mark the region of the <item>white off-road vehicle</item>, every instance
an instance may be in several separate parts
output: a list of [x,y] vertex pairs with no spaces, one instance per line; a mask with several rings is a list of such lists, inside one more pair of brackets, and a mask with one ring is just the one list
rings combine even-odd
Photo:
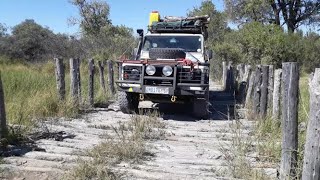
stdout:
[[205,49],[205,42],[207,35],[206,26],[209,21],[209,16],[202,16],[200,17],[176,18],[170,17],[152,22],[149,27],[148,33],[144,35],[143,30],[137,30],[140,36],[139,46],[135,49],[134,59],[118,61],[119,69],[119,78],[116,82],[119,88],[118,99],[120,109],[124,112],[129,112],[136,111],[138,107],[139,101],[147,100],[159,103],[163,102],[192,104],[193,108],[193,113],[196,117],[206,119],[209,114],[208,108],[209,94],[209,75],[210,69],[209,58],[210,60],[213,52]]

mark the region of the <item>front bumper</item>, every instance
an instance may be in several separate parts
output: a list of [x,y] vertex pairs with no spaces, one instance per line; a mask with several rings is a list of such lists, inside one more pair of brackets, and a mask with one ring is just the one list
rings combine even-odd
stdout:
[[[184,67],[181,66],[173,65],[173,75],[169,77],[157,76],[149,76],[145,73],[145,69],[146,65],[141,65],[141,70],[140,77],[135,80],[123,80],[123,79],[116,81],[116,85],[117,84],[120,91],[132,92],[142,94],[166,95],[175,96],[200,96],[204,95],[209,89],[208,78],[208,74],[209,70],[207,68],[206,73],[202,73],[198,77],[198,81],[194,82],[188,83],[179,80],[180,75],[178,74],[181,73],[179,70]],[[148,93],[145,89],[151,87],[167,88],[166,94]],[[157,85],[146,83],[150,81],[166,81],[170,82],[170,85]],[[123,69],[121,64],[119,64],[119,77],[122,77]],[[207,65],[202,67],[208,67]]]

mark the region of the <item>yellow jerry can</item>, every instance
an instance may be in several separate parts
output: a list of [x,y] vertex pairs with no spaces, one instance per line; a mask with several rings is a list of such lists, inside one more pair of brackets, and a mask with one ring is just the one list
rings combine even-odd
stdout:
[[160,20],[160,15],[158,11],[152,11],[150,14],[149,22],[149,26],[151,26],[153,22],[159,22]]

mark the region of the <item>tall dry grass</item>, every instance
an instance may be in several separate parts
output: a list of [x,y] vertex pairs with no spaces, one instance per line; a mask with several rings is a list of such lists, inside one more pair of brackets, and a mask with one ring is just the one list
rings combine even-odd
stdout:
[[[282,140],[281,123],[281,119],[272,119],[270,115],[268,118],[262,119],[256,118],[257,124],[254,135],[257,142],[257,149],[256,149],[261,157],[261,161],[279,164],[281,159],[281,144]],[[298,153],[297,151],[298,157],[297,168],[296,170],[297,174],[297,178],[299,178],[302,172],[303,161],[304,151],[304,147],[306,139],[306,129],[309,117],[309,103],[310,99],[308,81],[308,75],[305,74],[301,76],[299,84],[299,95],[298,118]]]
[[[62,102],[58,100],[55,76],[55,69],[54,62],[50,61],[46,63],[38,64],[28,64],[17,61],[10,61],[4,58],[0,58],[0,68],[4,89],[6,110],[8,122],[11,124],[32,125],[38,121],[47,117],[75,117],[80,113],[79,108],[74,106],[69,97],[69,85],[70,81],[68,61],[65,61],[66,69],[66,82],[67,100]],[[88,89],[88,67],[86,61],[81,64],[82,105],[87,105]],[[105,103],[113,95],[109,94],[104,94],[100,87],[98,75],[98,71],[96,71],[95,82],[94,86],[95,92],[95,103]]]

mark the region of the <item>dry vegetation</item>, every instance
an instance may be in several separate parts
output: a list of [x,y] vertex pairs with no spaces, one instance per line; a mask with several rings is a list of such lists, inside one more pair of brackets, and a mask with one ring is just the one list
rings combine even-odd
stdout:
[[[69,98],[64,102],[59,102],[57,95],[55,75],[55,67],[53,61],[42,64],[29,64],[18,62],[10,62],[5,59],[0,59],[0,70],[5,92],[5,99],[7,118],[10,124],[32,125],[42,118],[51,117],[76,117],[80,112],[78,107],[75,107]],[[88,72],[86,62],[83,62],[81,67],[82,81],[82,91],[83,101],[81,106],[85,106],[87,101],[86,97],[87,97]],[[100,89],[98,76],[95,77],[95,102],[105,102],[109,99],[111,95],[103,93]],[[67,97],[69,93],[69,74],[68,61],[65,61],[66,66],[66,83]]]
[[[251,112],[249,112],[248,115],[249,120],[256,121],[256,125],[253,134],[253,139],[255,143],[254,147],[254,151],[258,152],[259,157],[259,161],[267,166],[270,166],[278,168],[281,158],[281,143],[282,139],[281,124],[281,119],[272,119],[270,115],[264,119],[255,118]],[[301,175],[302,171],[303,159],[304,147],[305,143],[306,129],[308,120],[309,102],[309,92],[308,79],[307,75],[303,75],[300,79],[299,92],[299,110],[298,114],[299,130],[298,139],[299,137],[298,152],[298,163],[297,172],[298,180]],[[245,143],[244,141],[240,143]],[[271,114],[271,112],[268,113]]]
[[119,123],[117,127],[112,127],[114,133],[106,135],[105,141],[92,149],[86,154],[91,158],[88,160],[80,160],[78,165],[68,172],[65,176],[66,179],[109,179],[107,180],[119,179],[124,176],[121,172],[116,172],[115,166],[120,163],[124,162],[132,164],[137,163],[152,157],[153,155],[151,151],[152,147],[148,142],[151,141],[164,138],[165,132],[163,128],[165,128],[165,124],[158,119],[158,113],[154,113],[147,116],[136,115],[132,115],[130,121],[125,123]]

